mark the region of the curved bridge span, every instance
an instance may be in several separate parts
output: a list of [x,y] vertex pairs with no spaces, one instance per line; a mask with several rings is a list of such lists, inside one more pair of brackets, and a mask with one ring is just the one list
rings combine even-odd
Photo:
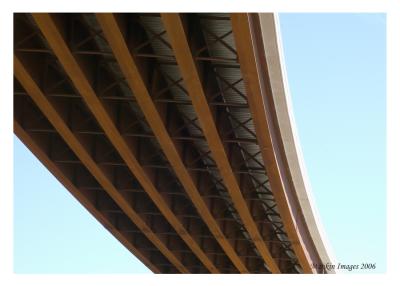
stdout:
[[322,265],[331,262],[310,194],[296,137],[285,75],[277,18],[272,14],[217,14],[213,13],[165,14],[14,14],[14,132],[35,155],[94,217],[154,273],[328,273]]

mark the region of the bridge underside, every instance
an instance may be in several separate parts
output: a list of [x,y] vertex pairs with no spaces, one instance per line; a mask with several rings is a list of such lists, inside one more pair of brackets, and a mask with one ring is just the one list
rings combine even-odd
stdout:
[[[155,273],[309,273],[322,271],[311,267],[312,263],[320,264],[321,260],[308,230],[289,172],[275,112],[260,24],[260,14],[14,14],[14,132],[60,182],[128,249]],[[266,14],[267,20],[274,16]]]

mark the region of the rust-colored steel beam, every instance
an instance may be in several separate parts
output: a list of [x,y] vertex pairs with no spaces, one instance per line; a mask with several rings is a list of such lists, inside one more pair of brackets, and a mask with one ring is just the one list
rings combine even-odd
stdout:
[[307,245],[302,236],[307,236],[308,231],[302,220],[301,209],[298,202],[288,169],[285,164],[285,156],[283,148],[279,142],[280,133],[276,117],[271,87],[268,80],[268,68],[265,62],[265,53],[262,41],[256,39],[255,33],[261,34],[260,30],[255,31],[258,19],[254,19],[258,15],[242,14],[232,14],[231,18],[234,35],[240,66],[246,87],[248,101],[253,120],[256,130],[257,138],[261,148],[263,161],[270,180],[271,188],[287,233],[300,264],[305,273],[311,273],[316,271],[310,267],[314,261],[308,252]]
[[[26,69],[18,57],[14,55],[14,74],[29,95],[49,121],[81,161],[117,204],[145,235],[178,270],[184,273],[190,272],[181,262],[176,256],[159,238],[146,223],[139,214],[135,212],[127,200],[118,191],[102,170],[92,158],[88,152],[55,109],[46,97],[35,81]],[[82,72],[76,66],[71,64],[68,59],[73,60],[72,56],[65,47],[52,42],[53,46],[58,52],[59,60],[66,61],[66,66],[74,72],[81,76],[81,82],[83,90],[90,91],[90,88],[84,84]],[[60,40],[60,36],[54,24],[48,15],[43,15],[33,14],[40,25],[40,27],[45,29],[47,33],[45,35],[50,38],[53,37]],[[88,105],[95,104],[92,102],[88,102]]]
[[17,136],[39,160],[57,179],[100,223],[113,235],[131,252],[154,273],[161,273],[162,271],[155,265],[141,252],[140,248],[135,247],[132,243],[122,232],[117,229],[106,215],[95,207],[95,203],[91,200],[90,196],[85,195],[80,189],[75,186],[72,182],[57,165],[48,156],[29,134],[21,126],[14,118],[14,132]]
[[213,117],[205,92],[196,63],[191,50],[182,20],[179,14],[162,14],[162,19],[172,46],[183,77],[194,107],[197,114],[204,134],[206,138],[214,159],[218,167],[225,184],[244,225],[260,254],[263,258],[266,264],[273,274],[281,272],[262,237],[246,203],[241,192],[239,185],[231,166],[225,149],[215,124]]
[[[33,17],[66,72],[83,98],[92,113],[104,131],[108,138],[120,155],[134,176],[136,177],[155,204],[171,225],[203,264],[212,273],[219,273],[219,270],[203,251],[200,247],[197,242],[188,232],[166,203],[163,198],[130,149],[130,148],[114,124],[103,104],[97,96],[85,74],[85,70],[71,52],[64,39],[61,32],[52,18],[50,14],[33,14]],[[182,268],[183,273],[187,271],[187,269]],[[119,31],[114,31],[111,33],[116,33]]]
[[118,62],[125,77],[136,98],[136,100],[140,107],[161,146],[162,149],[168,159],[176,174],[199,213],[220,245],[232,262],[241,273],[247,273],[249,272],[245,265],[221,230],[219,225],[209,210],[200,194],[193,177],[183,163],[180,152],[177,147],[177,142],[171,138],[167,130],[163,117],[152,99],[149,91],[143,79],[143,73],[130,51],[119,26],[114,14],[97,14],[97,18]]

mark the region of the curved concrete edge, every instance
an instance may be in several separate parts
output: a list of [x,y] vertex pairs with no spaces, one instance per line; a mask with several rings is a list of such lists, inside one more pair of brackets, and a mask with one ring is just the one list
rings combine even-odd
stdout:
[[[269,78],[271,84],[273,97],[278,123],[282,138],[284,149],[290,172],[295,189],[297,198],[300,204],[304,218],[314,244],[322,262],[325,264],[329,263],[336,264],[334,256],[328,239],[326,235],[317,210],[307,174],[305,165],[296,128],[292,106],[289,87],[287,80],[283,50],[280,34],[280,27],[278,14],[273,13],[260,13],[259,16],[264,48],[267,62]],[[332,270],[327,273],[336,273]]]

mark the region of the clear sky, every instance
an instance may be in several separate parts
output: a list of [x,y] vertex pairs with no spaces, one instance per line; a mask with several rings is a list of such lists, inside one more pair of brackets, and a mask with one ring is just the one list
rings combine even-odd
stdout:
[[385,14],[281,14],[280,20],[287,72],[297,127],[312,189],[323,224],[338,262],[349,264],[376,263],[378,273],[386,270],[386,29]]
[[[386,81],[386,22],[384,14],[280,14],[281,31],[287,71],[296,122],[305,161],[318,210],[337,262],[347,264],[376,263],[376,272],[384,272],[386,268],[386,115],[385,107]],[[150,272],[88,213],[36,159],[19,140],[14,139],[14,227],[14,269],[16,273],[146,273]]]

